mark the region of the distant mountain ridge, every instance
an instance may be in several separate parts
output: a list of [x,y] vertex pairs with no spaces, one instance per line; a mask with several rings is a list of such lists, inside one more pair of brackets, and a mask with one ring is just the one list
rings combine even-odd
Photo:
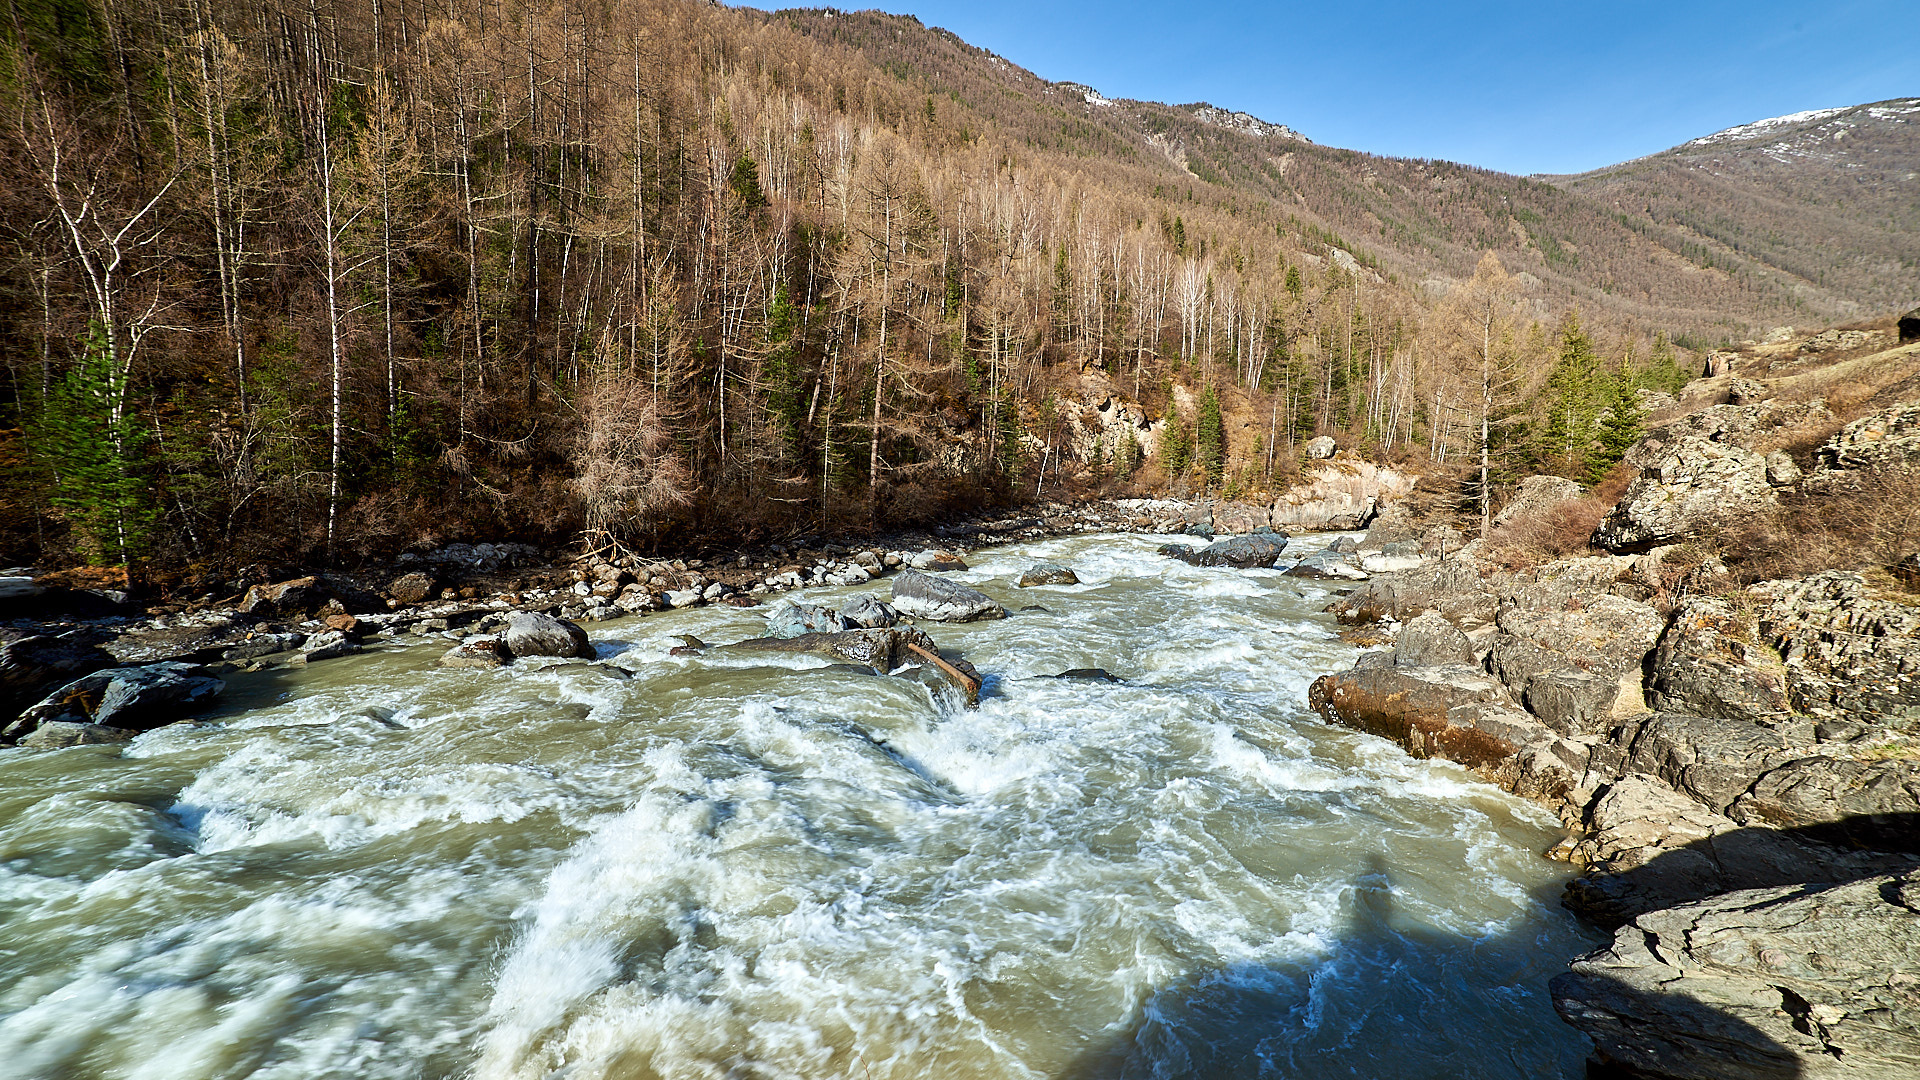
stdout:
[[1746,337],[1780,324],[1821,325],[1880,314],[1920,299],[1920,99],[1901,99],[1759,120],[1716,132],[1654,155],[1574,176],[1520,177],[1447,161],[1397,158],[1319,145],[1286,125],[1206,102],[1173,105],[1109,97],[1082,83],[1049,81],[945,30],[884,12],[794,9],[773,13],[804,33],[858,50],[896,77],[967,105],[1044,148],[1145,164],[1174,182],[1201,181],[1222,198],[1267,200],[1294,216],[1332,262],[1347,255],[1418,292],[1443,291],[1468,276],[1481,251],[1494,250],[1509,268],[1541,283],[1540,300],[1690,332],[1701,340]]

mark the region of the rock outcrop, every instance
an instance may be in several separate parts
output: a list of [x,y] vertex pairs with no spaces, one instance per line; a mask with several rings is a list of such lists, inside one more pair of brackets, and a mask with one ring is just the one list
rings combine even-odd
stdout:
[[1733,515],[1770,511],[1779,505],[1768,480],[1766,458],[1751,450],[1697,436],[1681,437],[1640,473],[1617,506],[1600,522],[1593,539],[1597,545],[1613,552],[1641,552],[1656,546],[1694,538]]
[[1816,452],[1817,466],[1822,469],[1869,469],[1895,465],[1903,466],[1920,464],[1920,401],[1900,404],[1848,423]]
[[1309,464],[1303,478],[1276,501],[1269,515],[1274,528],[1317,531],[1358,529],[1364,527],[1381,505],[1404,498],[1412,490],[1418,478],[1385,465],[1341,457]]
[[1610,728],[1618,718],[1644,711],[1641,665],[1661,634],[1665,620],[1650,606],[1602,593],[1569,609],[1538,611],[1514,604],[1504,607],[1495,619],[1498,630],[1488,656],[1488,666],[1529,709],[1550,727],[1566,735],[1592,735]]
[[1735,1080],[1920,1076],[1920,935],[1913,930],[1920,915],[1920,873],[1907,872],[1828,886],[1793,885],[1737,892],[1640,916],[1617,932],[1612,946],[1579,959],[1550,985],[1555,1007],[1568,1023],[1592,1037],[1602,1062],[1645,1076]]

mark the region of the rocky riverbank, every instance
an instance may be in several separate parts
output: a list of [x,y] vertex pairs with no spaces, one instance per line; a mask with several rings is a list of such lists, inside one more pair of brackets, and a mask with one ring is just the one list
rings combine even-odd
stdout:
[[[1598,1062],[1647,1077],[1920,1076],[1920,996],[1911,973],[1920,935],[1911,877],[1920,855],[1920,600],[1889,574],[1827,570],[1735,588],[1724,565],[1700,539],[1776,513],[1783,498],[1898,481],[1920,461],[1911,405],[1844,426],[1804,470],[1755,436],[1818,408],[1766,402],[1716,407],[1650,437],[1630,455],[1640,474],[1599,522],[1592,542],[1610,551],[1515,569],[1493,541],[1476,540],[1415,568],[1374,576],[1332,605],[1340,620],[1375,632],[1392,647],[1363,654],[1352,669],[1323,676],[1311,686],[1311,705],[1325,720],[1392,738],[1417,756],[1447,758],[1558,812],[1570,834],[1551,854],[1580,869],[1563,896],[1567,908],[1618,934],[1612,947],[1579,960],[1553,986],[1562,1017],[1594,1039]],[[1535,518],[1582,494],[1545,477],[1527,485]],[[1359,546],[1362,559],[1415,529],[1376,527]]]

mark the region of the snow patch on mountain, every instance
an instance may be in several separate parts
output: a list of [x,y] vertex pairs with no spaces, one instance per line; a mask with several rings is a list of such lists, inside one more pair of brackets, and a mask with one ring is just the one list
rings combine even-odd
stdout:
[[1809,110],[1772,118],[1764,119],[1722,130],[1713,134],[1692,140],[1684,145],[1697,146],[1735,141],[1764,134],[1772,128],[1811,122],[1848,112],[1853,106],[1836,108]]

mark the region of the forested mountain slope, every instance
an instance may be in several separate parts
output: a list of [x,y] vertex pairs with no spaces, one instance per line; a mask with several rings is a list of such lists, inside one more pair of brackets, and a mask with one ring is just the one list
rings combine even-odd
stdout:
[[1920,125],[1920,97],[1816,111],[1750,123],[1700,138],[1658,154],[1555,182],[1618,213],[1635,229],[1697,245],[1703,259],[1804,297],[1808,309],[1832,319],[1879,313],[1920,301]]
[[[816,11],[767,14],[681,0],[455,0],[429,9],[396,0],[14,0],[0,33],[0,562],[131,561],[162,575],[255,560],[348,561],[460,536],[649,544],[926,519],[955,505],[1030,496],[1054,475],[1087,485],[1259,489],[1284,472],[1299,440],[1330,432],[1388,455],[1464,453],[1492,406],[1520,421],[1541,407],[1544,365],[1669,380],[1681,362],[1655,331],[1710,340],[1788,319],[1811,303],[1754,272],[1703,267],[1575,191],[1468,168],[1330,150],[1248,117],[1206,107],[1107,102],[1083,88],[1049,83],[906,18]],[[1585,430],[1557,432],[1561,467],[1575,469]]]

